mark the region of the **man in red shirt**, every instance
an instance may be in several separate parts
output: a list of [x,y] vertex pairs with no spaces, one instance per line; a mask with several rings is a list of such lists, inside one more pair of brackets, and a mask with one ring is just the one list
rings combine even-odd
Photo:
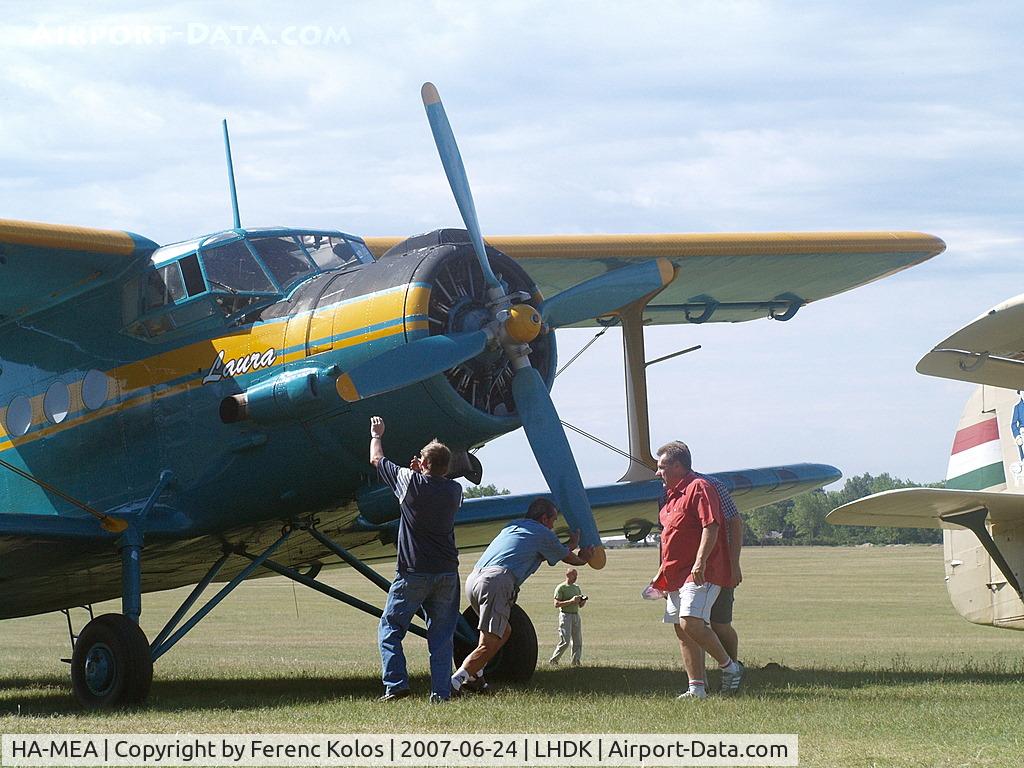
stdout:
[[651,585],[665,594],[667,602],[664,622],[674,625],[689,680],[688,690],[678,698],[705,698],[706,690],[702,664],[694,663],[697,655],[692,652],[693,642],[717,660],[723,673],[722,691],[733,692],[738,689],[743,667],[730,657],[709,625],[711,609],[721,589],[733,585],[731,562],[726,536],[718,534],[724,528],[719,496],[712,483],[693,472],[690,451],[684,443],[675,441],[658,449],[658,475],[666,485],[667,501],[661,511],[661,566]]

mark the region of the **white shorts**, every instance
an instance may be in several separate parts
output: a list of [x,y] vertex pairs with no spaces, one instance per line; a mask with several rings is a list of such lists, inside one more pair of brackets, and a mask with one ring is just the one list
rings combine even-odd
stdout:
[[693,617],[702,619],[705,623],[709,622],[712,608],[721,590],[719,585],[707,583],[699,586],[689,581],[679,590],[668,592],[666,596],[666,609],[663,621],[670,624],[679,624],[682,617]]

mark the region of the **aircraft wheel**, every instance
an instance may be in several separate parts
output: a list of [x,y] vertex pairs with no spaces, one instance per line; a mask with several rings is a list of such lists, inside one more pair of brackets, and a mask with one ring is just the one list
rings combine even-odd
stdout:
[[[538,653],[538,642],[535,629],[527,613],[517,605],[513,605],[510,615],[511,635],[508,641],[486,667],[485,674],[490,679],[503,680],[511,682],[525,682],[531,678],[536,668]],[[454,653],[455,663],[457,668],[474,648],[456,635]],[[470,606],[462,614],[472,627],[476,627],[479,618],[476,613]]]
[[111,708],[141,704],[147,697],[152,679],[153,665],[148,640],[139,626],[121,614],[105,614],[90,621],[81,632],[75,644],[71,666],[72,688],[77,699],[82,706],[92,709]]

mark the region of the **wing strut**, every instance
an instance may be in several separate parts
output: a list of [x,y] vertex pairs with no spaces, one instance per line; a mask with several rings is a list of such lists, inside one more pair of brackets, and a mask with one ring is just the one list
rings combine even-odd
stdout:
[[1000,571],[1022,600],[1024,599],[1021,586],[1012,569],[993,539],[986,526],[988,511],[984,506],[973,511],[939,516],[944,521],[965,528],[972,531]]
[[656,462],[651,455],[649,413],[646,372],[646,359],[643,324],[643,313],[647,301],[642,300],[623,308],[620,312],[624,353],[625,383],[629,448],[630,460],[626,473],[620,478],[620,482],[636,482],[654,479]]
[[646,370],[648,366],[700,349],[698,345],[650,361],[646,361],[643,314],[647,304],[656,294],[651,294],[621,309],[618,314],[621,320],[624,355],[626,402],[630,461],[626,472],[618,482],[639,482],[654,479],[657,463],[651,453],[649,410]]

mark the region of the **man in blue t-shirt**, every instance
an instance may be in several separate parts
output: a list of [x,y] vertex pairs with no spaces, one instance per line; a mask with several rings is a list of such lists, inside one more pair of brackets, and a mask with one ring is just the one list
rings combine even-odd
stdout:
[[450,450],[435,439],[424,447],[408,468],[400,467],[384,457],[381,437],[386,429],[382,418],[373,416],[370,425],[370,463],[376,467],[381,480],[393,490],[400,503],[397,570],[379,625],[379,641],[385,690],[382,700],[389,701],[404,698],[410,694],[408,675],[402,641],[414,616],[422,607],[427,617],[427,636],[431,676],[431,702],[447,701],[451,695],[450,678],[453,650],[453,636],[459,613],[458,555],[454,535],[454,520],[462,500],[462,485],[445,477],[450,461]]
[[482,671],[511,636],[510,613],[520,587],[544,562],[553,565],[562,562],[576,566],[587,564],[593,554],[593,547],[582,547],[576,555],[573,551],[578,547],[579,531],[571,533],[568,545],[563,545],[552,529],[559,513],[557,507],[547,498],[537,498],[529,505],[526,518],[512,522],[503,529],[483,553],[466,582],[466,591],[471,605],[478,614],[479,646],[467,656],[459,670],[451,678],[451,686],[454,693],[485,691],[487,687]]

